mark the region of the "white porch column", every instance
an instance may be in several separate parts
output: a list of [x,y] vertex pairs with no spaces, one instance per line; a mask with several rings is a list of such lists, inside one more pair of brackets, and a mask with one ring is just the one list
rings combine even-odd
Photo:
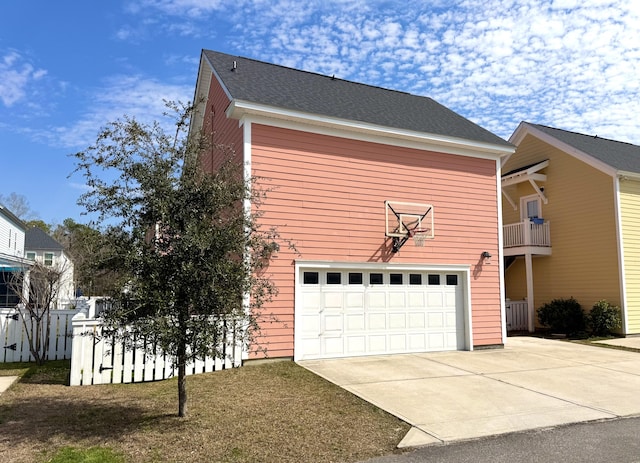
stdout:
[[534,292],[533,280],[532,257],[531,253],[528,251],[525,255],[526,283],[527,289],[528,322],[528,329],[530,333],[534,332],[535,328],[535,315]]

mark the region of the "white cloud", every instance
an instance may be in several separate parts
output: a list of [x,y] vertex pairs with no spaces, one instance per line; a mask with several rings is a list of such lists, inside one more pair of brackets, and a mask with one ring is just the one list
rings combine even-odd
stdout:
[[124,116],[133,117],[144,123],[165,120],[163,115],[167,110],[164,101],[176,101],[188,102],[193,96],[193,89],[191,85],[168,84],[137,76],[125,76],[110,78],[103,87],[95,89],[91,98],[92,104],[88,106],[90,110],[80,116],[78,120],[71,125],[52,128],[42,135],[51,144],[67,148],[83,148],[94,142],[98,133],[106,124]]
[[28,62],[18,53],[14,51],[10,51],[0,58],[0,99],[6,107],[11,107],[26,98],[30,90],[30,86],[33,82],[41,79],[47,74],[46,70],[34,68],[32,64]]
[[136,2],[138,15],[156,13],[170,15],[175,34],[207,36],[212,20],[225,20],[237,34],[226,36],[226,45],[242,55],[339,77],[430,96],[507,139],[521,119],[571,130],[602,130],[601,136],[640,142],[640,124],[637,120],[640,83],[640,3],[615,0],[456,0],[435,2],[316,0],[301,2],[297,0],[143,0]]

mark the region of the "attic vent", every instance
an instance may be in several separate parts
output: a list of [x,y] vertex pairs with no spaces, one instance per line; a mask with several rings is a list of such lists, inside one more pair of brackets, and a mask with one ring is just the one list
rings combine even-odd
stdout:
[[232,71],[235,71],[237,68],[237,61],[234,60],[233,62]]

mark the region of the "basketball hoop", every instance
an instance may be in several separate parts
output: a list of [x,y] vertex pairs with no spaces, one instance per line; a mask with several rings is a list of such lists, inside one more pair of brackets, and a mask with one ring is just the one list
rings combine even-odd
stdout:
[[425,242],[429,234],[430,230],[431,229],[427,229],[417,228],[411,232],[411,234],[413,238],[415,246],[420,247],[424,247]]

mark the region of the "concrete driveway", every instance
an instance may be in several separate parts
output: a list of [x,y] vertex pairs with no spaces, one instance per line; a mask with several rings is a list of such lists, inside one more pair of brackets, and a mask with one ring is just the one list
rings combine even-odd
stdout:
[[300,365],[404,420],[414,426],[398,447],[434,444],[564,424],[640,414],[640,353],[631,352],[528,337],[510,337],[504,349],[361,357],[341,359],[300,361]]

